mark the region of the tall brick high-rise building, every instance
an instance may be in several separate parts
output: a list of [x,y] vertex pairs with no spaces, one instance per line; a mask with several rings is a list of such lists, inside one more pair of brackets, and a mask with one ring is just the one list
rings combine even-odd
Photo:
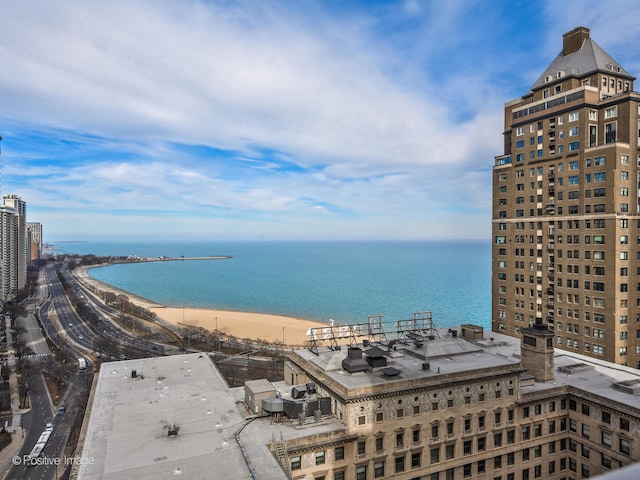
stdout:
[[589,29],[580,26],[564,35],[562,50],[524,96],[506,103],[504,113],[504,154],[496,157],[493,172],[492,257],[492,329],[519,338],[523,329],[535,323],[545,323],[555,333],[555,346],[578,353],[640,368],[640,264],[638,248],[640,242],[639,181],[640,94],[633,91],[634,77],[591,39]]

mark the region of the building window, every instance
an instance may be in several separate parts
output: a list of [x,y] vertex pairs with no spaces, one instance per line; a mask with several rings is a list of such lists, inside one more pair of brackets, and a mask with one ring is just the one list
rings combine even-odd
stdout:
[[485,451],[486,449],[486,437],[480,437],[478,438],[477,439],[477,450],[480,451]]
[[466,440],[468,441],[464,441],[463,448],[463,454],[466,455],[470,455],[472,452],[472,441],[470,440]]
[[325,464],[325,450],[318,452],[315,453],[315,463],[316,465],[320,465]]
[[[436,448],[432,448],[430,452],[430,460],[432,464],[437,463],[440,461],[440,448],[438,447]],[[418,465],[413,465],[413,461],[412,463],[413,467],[420,466],[418,460]]]
[[374,463],[374,478],[380,478],[384,477],[385,473],[385,467],[384,469],[385,464],[384,461],[380,461],[382,462],[378,462]]
[[455,456],[455,444],[450,444],[445,446],[445,455],[447,460],[453,459]]
[[358,455],[364,455],[366,452],[366,443],[365,441],[361,441],[357,443]]
[[375,445],[376,453],[378,453],[379,454],[384,452],[384,438],[382,437],[377,437],[375,440]]
[[405,458],[406,457],[402,456],[400,457],[396,457],[395,460],[395,471],[396,473],[400,473],[404,471],[405,469]]
[[630,452],[631,444],[629,440],[624,438],[620,438],[619,441],[619,449],[620,453],[621,453],[628,456],[630,455]]
[[342,447],[336,447],[334,452],[334,456],[336,461],[345,459],[344,458],[344,453],[345,451],[344,446],[340,446]]
[[616,122],[612,122],[612,123],[605,124],[605,143],[615,143],[617,139],[616,138],[617,123]]
[[301,456],[296,456],[291,458],[291,470],[296,470],[301,469]]
[[602,431],[601,436],[601,443],[606,447],[611,448],[612,443],[611,442],[611,433],[606,431]]
[[620,418],[620,429],[627,431],[629,431],[630,427],[630,425],[629,420],[624,418]]

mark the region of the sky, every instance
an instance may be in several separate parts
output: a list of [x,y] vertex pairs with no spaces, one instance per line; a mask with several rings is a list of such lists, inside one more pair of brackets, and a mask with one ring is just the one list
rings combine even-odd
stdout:
[[640,74],[640,26],[635,13],[636,1],[545,1],[531,2],[471,0],[424,1],[200,0],[0,0],[0,194],[19,194],[27,204],[27,221],[43,223],[44,241],[83,240],[469,240],[490,239],[491,173],[494,157],[503,154],[503,104],[525,94],[562,48],[562,34],[582,25],[591,29],[591,37],[631,74]]

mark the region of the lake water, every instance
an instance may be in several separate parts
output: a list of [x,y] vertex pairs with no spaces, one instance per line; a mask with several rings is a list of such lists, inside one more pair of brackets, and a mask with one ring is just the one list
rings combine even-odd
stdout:
[[57,252],[107,256],[136,255],[142,257],[189,257],[231,255],[231,259],[120,264],[90,270],[92,277],[167,306],[182,307],[199,307],[278,314],[324,321],[332,319],[341,324],[366,322],[368,315],[384,314],[384,322],[412,318],[414,312],[432,311],[436,327],[446,327],[469,322],[491,329],[491,246],[489,242],[471,241],[465,242],[148,242],[59,242]]

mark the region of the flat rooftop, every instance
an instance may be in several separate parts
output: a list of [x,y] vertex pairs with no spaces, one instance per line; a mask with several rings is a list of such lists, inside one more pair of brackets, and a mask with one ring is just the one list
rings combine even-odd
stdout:
[[[376,347],[385,352],[387,366],[397,370],[393,376],[385,375],[384,368],[370,368],[363,372],[349,373],[342,366],[342,362],[347,356],[348,347],[343,345],[340,350],[319,346],[317,354],[309,350],[299,350],[294,353],[299,357],[319,368],[330,378],[349,391],[369,386],[386,385],[391,388],[409,380],[414,385],[442,382],[450,375],[473,376],[472,372],[487,369],[520,368],[520,339],[490,331],[484,331],[482,338],[468,339],[461,336],[459,331],[454,333],[454,329],[435,329],[432,338],[424,338],[402,342],[391,341],[384,345],[374,343],[353,345],[361,349],[365,359],[367,350]],[[615,364],[569,351],[555,348],[554,353],[554,379],[550,382],[522,382],[522,393],[550,390],[562,386],[570,386],[583,390],[585,394],[593,394],[640,409],[640,370]]]
[[[81,465],[77,478],[114,480],[124,478],[149,479],[210,478],[214,471],[216,478],[249,478],[254,471],[261,480],[286,480],[286,475],[267,446],[274,440],[304,437],[319,438],[344,433],[347,428],[331,415],[320,419],[308,418],[303,422],[285,417],[281,423],[276,423],[273,416],[255,417],[244,406],[244,387],[230,389],[208,355],[196,354],[129,360],[103,364],[95,384],[86,422]],[[484,338],[467,339],[454,335],[451,330],[440,329],[432,339],[395,344],[391,347],[373,344],[359,345],[364,352],[377,346],[387,358],[387,366],[394,369],[391,375],[385,374],[382,367],[370,368],[363,372],[349,373],[342,368],[342,360],[347,357],[347,346],[334,350],[320,346],[317,354],[305,349],[296,351],[294,355],[324,371],[329,378],[348,390],[386,385],[399,391],[407,384],[413,386],[443,383],[452,379],[474,378],[474,372],[489,369],[520,371],[520,340],[494,332],[484,332]],[[528,374],[523,374],[521,394],[546,392],[565,386],[576,387],[578,395],[598,395],[600,401],[622,403],[640,412],[640,371],[602,361],[564,350],[555,349],[555,378],[549,382],[524,381]],[[286,399],[292,386],[279,382],[272,386]],[[178,433],[174,436],[168,434],[172,429]]]
[[[78,479],[114,479],[131,478],[142,479],[209,478],[212,472],[218,472],[221,478],[240,478],[249,476],[249,469],[234,435],[245,419],[244,407],[240,408],[216,368],[206,354],[185,355],[131,360],[103,364],[98,377],[90,413],[82,456],[85,461],[79,471]],[[177,436],[168,436],[172,424],[177,430]],[[281,471],[274,458],[272,467]]]
[[[230,389],[207,354],[191,354],[104,363],[96,380],[82,451],[82,465],[76,478],[84,480],[135,478],[139,479],[250,478],[252,470],[258,471],[260,480],[286,480],[286,475],[267,446],[274,439],[285,439],[344,430],[344,426],[330,416],[316,422],[313,418],[303,424],[286,419],[281,423],[273,423],[271,417],[255,418],[244,406],[244,387]],[[291,388],[276,382],[275,388],[284,391]],[[169,436],[170,428],[177,428],[177,435]]]
[[[393,368],[395,372],[385,372],[385,367],[370,368],[363,372],[351,373],[344,370],[341,362],[348,356],[348,347],[343,345],[340,350],[319,346],[317,354],[309,350],[297,350],[295,354],[319,368],[329,377],[347,390],[386,385],[390,387],[407,381],[418,382],[426,384],[442,380],[449,375],[464,375],[471,371],[481,369],[520,369],[520,359],[512,355],[512,345],[520,342],[516,339],[504,336],[490,340],[473,342],[454,334],[451,329],[438,329],[432,339],[409,340],[404,343],[392,340],[386,345],[375,345],[385,352],[386,366]],[[363,351],[363,358],[367,358],[366,352],[374,346],[371,342],[367,345],[361,343],[356,346]]]

